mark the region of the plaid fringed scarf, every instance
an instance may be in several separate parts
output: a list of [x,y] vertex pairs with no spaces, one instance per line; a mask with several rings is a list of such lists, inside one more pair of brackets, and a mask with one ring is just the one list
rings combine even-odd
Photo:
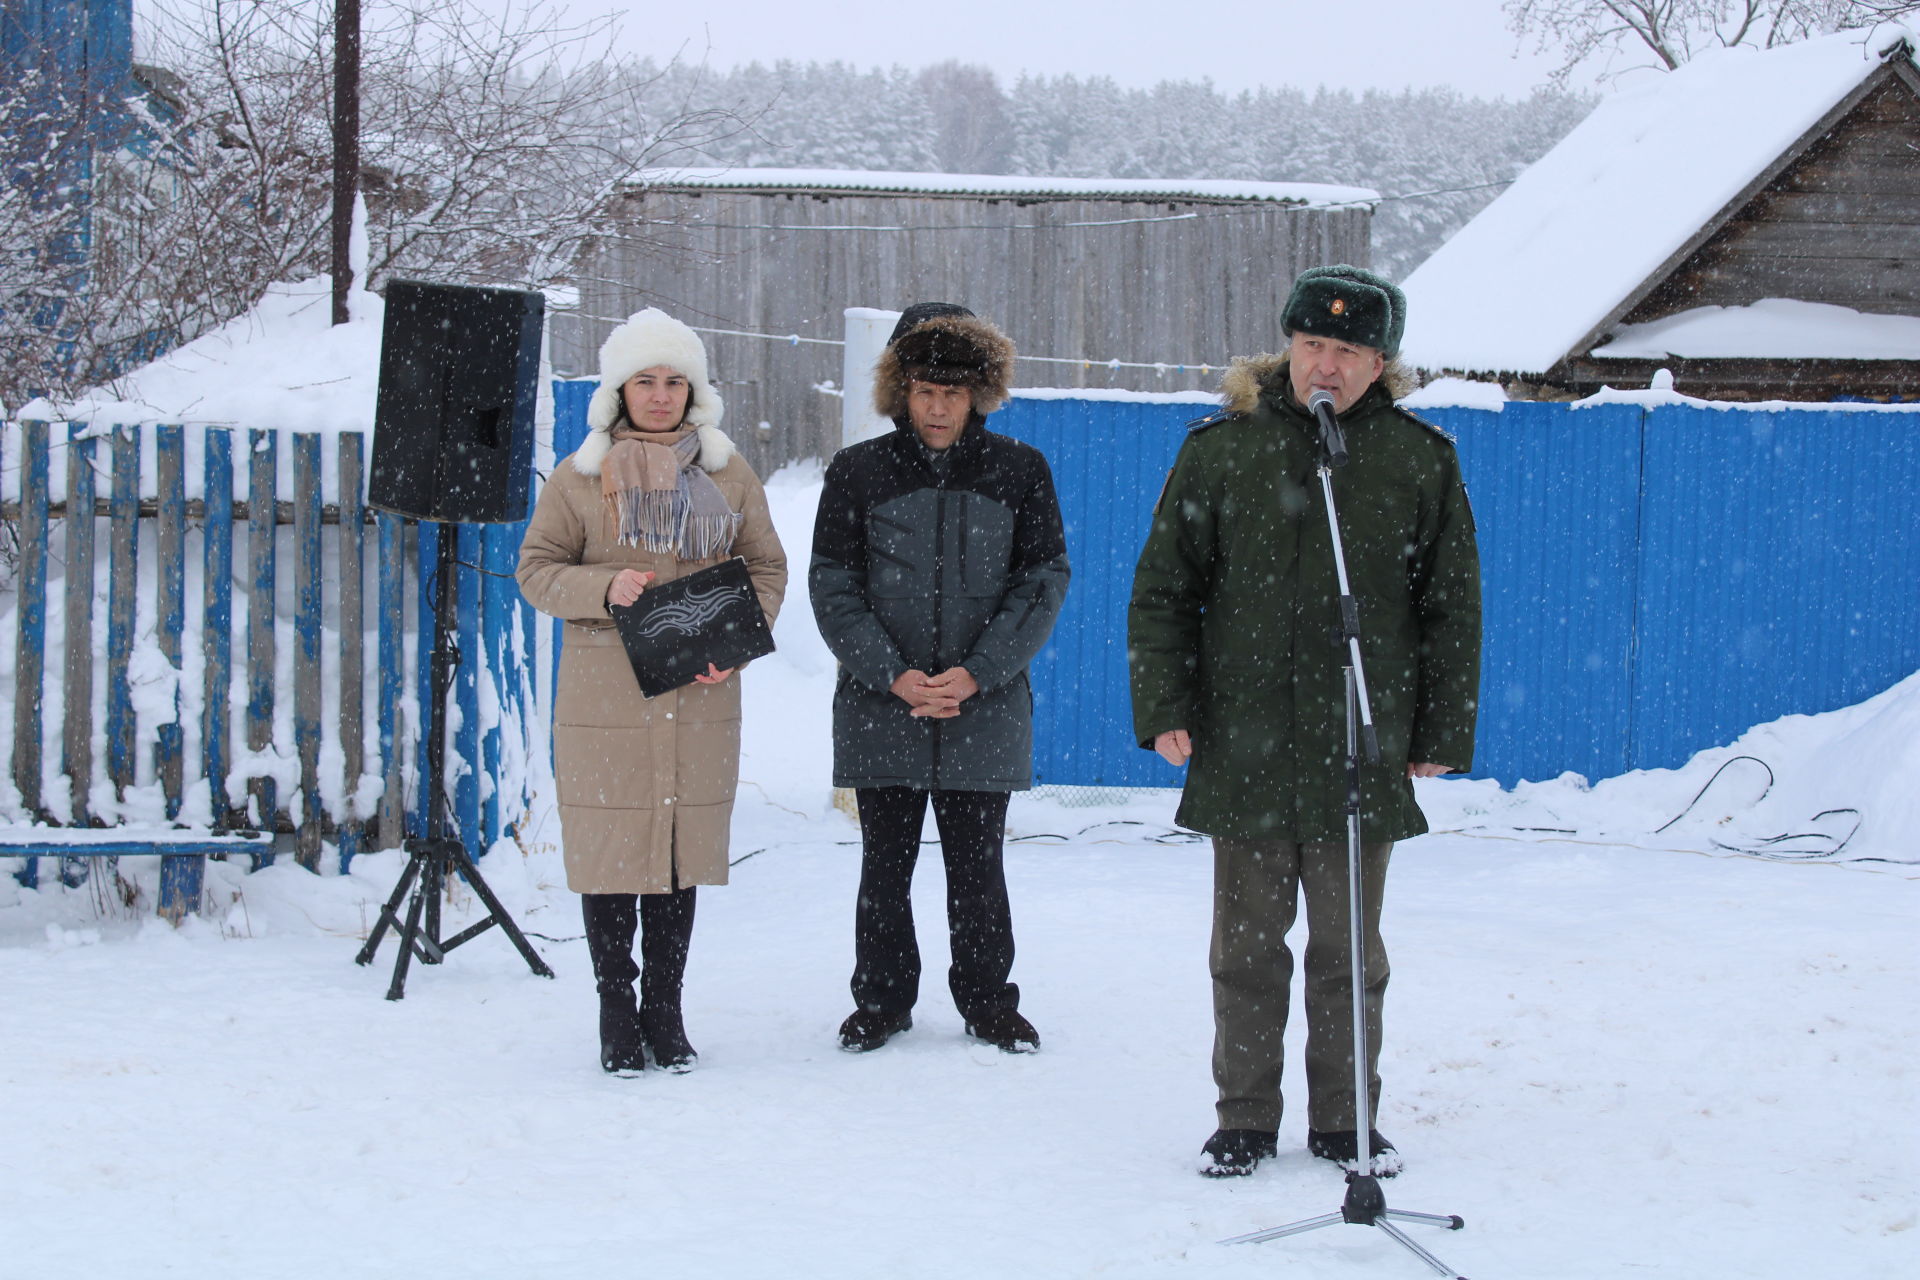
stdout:
[[671,432],[642,432],[626,426],[613,430],[614,441],[602,467],[602,490],[613,535],[621,545],[640,546],[655,553],[675,552],[681,560],[699,561],[724,555],[731,548],[740,520],[714,482],[698,465],[700,444],[696,430],[685,428]]

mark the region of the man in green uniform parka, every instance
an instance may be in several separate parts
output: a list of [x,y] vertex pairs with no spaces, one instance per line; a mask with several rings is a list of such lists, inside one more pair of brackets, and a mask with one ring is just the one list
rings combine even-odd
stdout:
[[[1282,319],[1290,341],[1285,354],[1236,361],[1223,383],[1223,411],[1193,425],[1164,487],[1137,567],[1128,622],[1136,738],[1175,765],[1190,764],[1177,821],[1214,837],[1213,979],[1218,1131],[1205,1143],[1201,1173],[1243,1175],[1277,1150],[1282,1052],[1293,958],[1284,940],[1304,890],[1309,936],[1305,951],[1308,1150],[1351,1167],[1360,1159],[1354,1107],[1345,817],[1345,644],[1341,639],[1331,535],[1317,477],[1318,429],[1305,405],[1316,390],[1329,391],[1346,436],[1351,462],[1331,474],[1382,759],[1362,766],[1362,870],[1371,1115],[1377,1115],[1379,1016],[1389,971],[1377,924],[1391,844],[1426,831],[1411,780],[1469,768],[1472,759],[1480,646],[1480,594],[1474,525],[1452,439],[1394,404],[1412,381],[1396,362],[1406,303],[1399,288],[1368,270],[1339,265],[1307,270],[1295,283]],[[1399,1155],[1375,1129],[1369,1132],[1369,1165],[1377,1175],[1399,1171]]]

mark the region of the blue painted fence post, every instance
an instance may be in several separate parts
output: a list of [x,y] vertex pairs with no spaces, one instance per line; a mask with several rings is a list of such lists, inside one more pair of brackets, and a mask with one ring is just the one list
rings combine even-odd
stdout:
[[405,525],[401,517],[383,511],[376,515],[378,546],[378,658],[380,665],[377,712],[380,759],[385,782],[380,810],[380,844],[386,848],[397,847],[408,833],[404,762],[400,722],[405,685]]
[[[25,810],[45,820],[41,778],[42,758],[41,733],[44,687],[48,503],[48,424],[42,421],[24,421],[18,424],[21,437],[21,502],[18,534],[21,556],[17,580],[18,618],[12,771]],[[36,882],[37,862],[29,861],[22,882],[30,887]]]
[[482,841],[478,771],[481,765],[478,685],[485,646],[480,630],[480,592],[476,584],[482,576],[469,567],[481,563],[481,526],[462,524],[447,528],[456,538],[458,564],[454,571],[458,584],[455,588],[456,624],[460,661],[454,672],[454,692],[449,698],[450,719],[457,715],[458,725],[448,745],[458,773],[450,795],[457,818],[458,835],[473,856],[484,853],[486,846]]
[[[156,427],[158,595],[156,613],[156,640],[161,653],[177,674],[182,670],[185,620],[187,508],[186,504],[184,430],[176,424]],[[173,696],[173,719],[158,726],[156,737],[156,770],[162,786],[166,816],[170,821],[179,817],[182,800],[184,764],[184,733],[180,718],[180,691],[176,680]]]
[[202,640],[205,657],[203,684],[202,739],[213,829],[224,830],[236,825],[227,790],[231,759],[229,708],[232,660],[232,599],[234,494],[231,431],[208,428],[204,439],[203,606]]
[[425,835],[432,787],[429,776],[428,727],[433,680],[432,652],[437,600],[435,573],[440,537],[451,536],[450,527],[428,521],[418,521],[414,526],[416,532],[417,616],[414,688],[417,692],[415,715],[419,730],[414,745],[416,786],[410,804],[409,830]]
[[111,493],[109,508],[110,532],[107,688],[108,750],[108,773],[118,800],[125,800],[125,790],[135,783],[135,745],[136,723],[129,678],[137,616],[140,431],[136,426],[118,426],[113,430]]
[[[275,695],[276,613],[277,436],[273,430],[249,430],[248,534],[247,737],[250,752],[272,751]],[[250,821],[260,830],[273,831],[277,825],[278,796],[275,778],[256,776],[249,778]],[[271,865],[273,854],[260,855],[257,865]]]
[[293,437],[293,493],[295,568],[294,738],[301,779],[295,859],[310,872],[319,869],[325,811],[320,791],[319,758],[321,741],[322,503],[320,436],[297,432]]
[[[488,845],[502,837],[524,807],[525,711],[521,694],[527,667],[516,645],[524,604],[512,575],[525,525],[486,525],[482,531],[484,572],[478,581],[482,595],[481,636],[488,676],[497,695],[496,719],[482,738],[482,771],[490,783],[485,789],[481,826]],[[519,764],[519,776],[510,780],[505,772],[509,755]],[[510,750],[505,735],[510,732],[518,735]]]
[[362,499],[364,437],[349,432],[338,439],[338,488],[339,639],[340,735],[342,756],[343,808],[337,827],[340,872],[345,875],[360,849],[364,825],[355,806],[364,769],[364,575],[365,511]]
[[69,781],[70,821],[76,825],[91,825],[91,791],[94,769],[93,734],[95,723],[92,702],[95,676],[93,646],[97,492],[94,466],[96,448],[90,424],[68,423],[68,440],[65,596],[65,647],[63,704],[62,769]]

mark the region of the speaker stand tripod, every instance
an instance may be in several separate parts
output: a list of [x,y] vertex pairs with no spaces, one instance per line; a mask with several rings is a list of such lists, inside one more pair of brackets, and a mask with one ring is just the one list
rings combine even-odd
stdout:
[[[455,576],[457,529],[447,524],[439,529],[436,568],[435,643],[427,723],[429,797],[426,835],[404,840],[408,863],[355,962],[370,965],[389,927],[399,930],[400,947],[386,999],[402,1000],[410,964],[416,954],[423,964],[440,964],[448,953],[498,924],[537,976],[552,978],[556,975],[532,947],[488,885],[461,840],[445,835],[447,799],[444,779],[446,699],[460,657],[455,639],[457,582]],[[441,937],[441,900],[451,872],[462,876],[489,911],[486,916],[450,938]],[[412,896],[403,921],[397,909],[411,888]]]
[[1339,597],[1342,638],[1348,654],[1344,669],[1346,700],[1348,921],[1350,946],[1356,1158],[1355,1168],[1347,1173],[1345,1198],[1339,1211],[1223,1240],[1222,1244],[1257,1243],[1343,1223],[1377,1227],[1442,1276],[1465,1280],[1395,1225],[1396,1220],[1460,1229],[1465,1225],[1461,1217],[1391,1209],[1372,1169],[1370,1075],[1365,1010],[1363,881],[1361,871],[1361,753],[1377,765],[1380,753],[1368,697],[1361,651],[1357,605],[1351,593],[1331,480],[1331,467],[1345,461],[1346,448],[1330,415],[1322,423],[1322,447],[1318,473],[1330,530]]

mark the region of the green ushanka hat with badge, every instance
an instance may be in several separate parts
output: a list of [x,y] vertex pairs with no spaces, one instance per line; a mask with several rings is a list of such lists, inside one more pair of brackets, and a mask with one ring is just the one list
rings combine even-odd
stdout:
[[1310,268],[1296,278],[1281,319],[1286,333],[1302,332],[1377,349],[1388,360],[1398,355],[1405,322],[1405,296],[1397,286],[1371,271],[1343,264]]

